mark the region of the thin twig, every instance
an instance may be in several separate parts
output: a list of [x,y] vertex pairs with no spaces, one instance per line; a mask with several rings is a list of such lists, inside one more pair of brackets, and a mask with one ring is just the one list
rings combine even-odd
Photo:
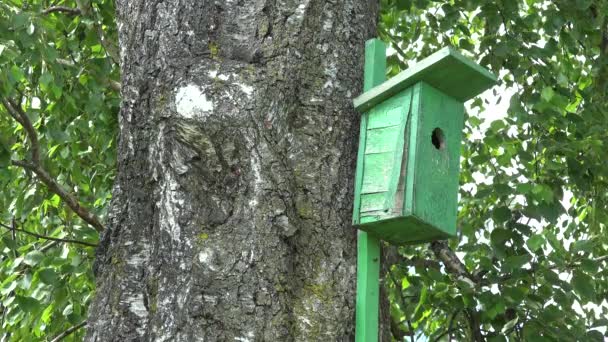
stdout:
[[51,342],[56,342],[60,341],[64,338],[68,336],[79,329],[87,325],[87,321],[84,321],[68,329],[51,340]]
[[108,55],[116,65],[117,64],[119,63],[119,54],[117,49],[114,45],[114,44],[108,41],[105,37],[101,26],[97,23],[95,23],[94,26],[95,28],[101,44]]
[[[451,336],[451,333],[457,330],[459,330],[455,328],[451,328],[444,331],[433,340],[433,342],[439,342],[440,339],[444,336],[448,334]],[[451,341],[451,337],[450,336],[448,341]]]
[[[13,240],[16,245],[16,234],[15,230],[16,226],[16,221],[14,217],[13,217],[11,221],[11,227],[8,228],[11,230],[12,241]],[[17,251],[16,247],[14,250],[13,248],[13,255],[15,259],[18,257]]]
[[52,241],[67,243],[72,243],[79,244],[91,247],[96,247],[97,245],[96,244],[78,240],[51,237],[43,235],[23,229],[17,228],[13,226],[13,227],[0,223],[0,226],[13,231],[14,232],[21,232],[25,234],[30,235],[35,237]]
[[45,253],[46,251],[59,245],[59,242],[55,241],[53,241],[48,244],[49,245],[44,246],[38,250],[42,253]]
[[82,206],[74,195],[66,190],[53,178],[43,169],[39,166],[25,161],[17,160],[13,160],[12,164],[34,172],[38,177],[47,187],[50,191],[58,195],[68,206],[75,213],[86,222],[95,228],[98,232],[102,232],[105,228],[101,223],[96,215],[92,213],[86,208]]
[[47,15],[51,13],[65,13],[65,14],[73,16],[82,14],[81,10],[77,8],[70,7],[64,6],[53,6],[46,9],[41,12],[42,14]]

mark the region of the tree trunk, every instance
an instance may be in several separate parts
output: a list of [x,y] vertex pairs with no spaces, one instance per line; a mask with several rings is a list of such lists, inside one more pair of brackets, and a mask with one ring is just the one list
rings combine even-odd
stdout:
[[374,0],[344,0],[335,2],[316,0],[199,1],[117,0],[122,77],[122,100],[118,170],[107,230],[100,243],[96,265],[98,290],[90,311],[87,341],[343,341],[353,341],[356,267],[356,231],[351,225],[353,186],[359,119],[350,102],[362,89],[364,42],[375,34],[376,5]]

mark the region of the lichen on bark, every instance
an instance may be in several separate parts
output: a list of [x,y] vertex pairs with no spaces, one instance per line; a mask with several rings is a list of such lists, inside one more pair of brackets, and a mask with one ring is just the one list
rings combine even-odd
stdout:
[[178,2],[117,0],[122,77],[122,107],[120,115],[119,173],[115,184],[108,231],[103,236],[96,265],[98,291],[90,312],[87,341],[151,340],[158,341],[349,341],[353,339],[356,250],[356,231],[351,227],[352,189],[359,116],[352,108],[351,99],[361,91],[364,42],[375,34],[376,3],[372,1],[346,0],[335,3],[317,0],[200,1],[186,0]]

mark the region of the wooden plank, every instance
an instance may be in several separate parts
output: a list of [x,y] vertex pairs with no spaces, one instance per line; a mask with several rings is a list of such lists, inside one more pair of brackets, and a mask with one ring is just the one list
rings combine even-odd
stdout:
[[377,211],[381,211],[387,208],[385,206],[385,202],[386,192],[380,192],[376,193],[372,193],[362,194],[361,199],[361,216],[368,212]]
[[386,102],[376,107],[370,111],[367,130],[392,126],[399,125],[402,119],[402,107],[399,102],[395,101],[392,99]]
[[375,153],[390,152],[395,151],[398,147],[397,145],[398,141],[398,137],[401,133],[401,126],[397,125],[393,126],[376,129],[366,131],[367,133],[365,151],[366,155]]
[[372,193],[388,191],[390,179],[395,162],[395,153],[392,151],[389,152],[379,153],[365,155],[363,177],[361,193]]

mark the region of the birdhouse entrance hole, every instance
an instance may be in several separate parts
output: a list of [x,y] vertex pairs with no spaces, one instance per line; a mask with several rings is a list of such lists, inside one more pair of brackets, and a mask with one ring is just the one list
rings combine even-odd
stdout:
[[443,131],[439,128],[435,128],[432,133],[432,143],[437,150],[442,150],[445,146],[445,137]]

